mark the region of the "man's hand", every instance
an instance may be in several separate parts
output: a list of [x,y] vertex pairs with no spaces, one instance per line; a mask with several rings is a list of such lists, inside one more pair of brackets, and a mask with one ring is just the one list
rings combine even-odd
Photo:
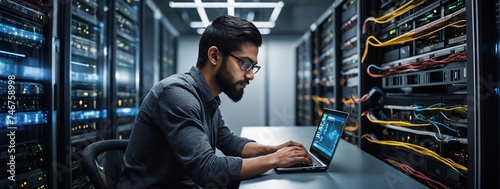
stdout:
[[312,160],[306,148],[300,143],[293,141],[289,141],[282,144],[276,146],[270,145],[265,145],[259,144],[255,142],[250,142],[246,144],[243,148],[242,153],[243,160],[242,161],[242,166],[240,174],[238,179],[247,179],[261,174],[273,168],[280,167],[289,167],[299,163],[312,164]]
[[302,148],[307,151],[307,149],[300,143],[290,140],[291,141],[289,141],[277,146],[275,146],[275,150],[274,150],[275,152],[285,147],[297,146]]
[[312,160],[308,152],[301,144],[297,143],[293,143],[295,144],[299,144],[300,145],[290,145],[282,148],[278,150],[273,154],[270,155],[274,158],[276,168],[277,167],[288,167],[296,164],[303,163],[308,164],[308,165],[312,164]]
[[254,142],[248,142],[248,143],[244,145],[241,155],[244,158],[249,158],[254,157],[271,154],[285,147],[289,147],[296,146],[300,147],[307,151],[305,147],[301,144],[297,142],[293,141],[289,141],[284,143],[277,146],[271,145],[265,145]]

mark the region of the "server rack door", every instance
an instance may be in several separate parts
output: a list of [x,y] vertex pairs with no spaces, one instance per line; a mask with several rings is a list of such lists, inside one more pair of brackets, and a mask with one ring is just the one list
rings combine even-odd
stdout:
[[52,60],[50,56],[52,47],[51,19],[52,6],[50,1],[28,1],[24,2],[0,1],[0,142],[0,166],[2,170],[0,174],[0,188],[45,188],[50,186],[47,177],[53,157],[49,146],[53,144],[51,133],[53,109],[52,102]]
[[108,90],[109,86],[108,73],[108,52],[107,35],[108,1],[96,0],[74,0],[67,2],[59,2],[59,23],[60,27],[58,32],[61,39],[60,68],[58,83],[58,96],[61,100],[58,104],[58,130],[57,134],[58,146],[57,162],[52,165],[57,172],[56,176],[59,184],[59,188],[90,188],[90,182],[81,169],[80,164],[81,160],[80,153],[90,143],[104,139],[108,135],[109,119],[109,108],[106,104],[109,100]]

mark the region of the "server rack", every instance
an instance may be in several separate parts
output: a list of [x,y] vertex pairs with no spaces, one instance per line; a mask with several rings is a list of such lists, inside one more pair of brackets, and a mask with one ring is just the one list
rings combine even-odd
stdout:
[[162,79],[172,74],[176,73],[176,58],[177,48],[176,50],[178,33],[166,18],[162,15],[161,11],[154,2],[153,0],[149,0],[145,1],[142,10],[142,23],[141,27],[143,31],[148,31],[142,33],[141,37],[143,46],[141,49],[141,53],[140,76],[141,80],[140,97],[140,104],[152,87]]
[[[138,102],[138,76],[139,22],[138,17],[139,1],[116,1],[76,0],[61,2],[46,0],[33,0],[15,1],[0,1],[0,91],[1,95],[0,124],[1,139],[10,143],[0,145],[0,161],[4,162],[2,167],[10,171],[13,157],[15,157],[15,172],[5,171],[0,177],[0,188],[91,188],[90,183],[80,168],[80,151],[92,142],[108,138],[120,138],[117,128],[136,114]],[[167,63],[175,65],[174,47],[177,34],[174,30],[170,30],[174,35],[168,36],[168,50],[161,52],[169,57]],[[126,82],[122,77],[131,77],[131,83]]]
[[335,32],[335,24],[336,20],[333,11],[333,3],[332,7],[328,8],[326,12],[321,15],[311,26],[311,31],[306,32],[297,42],[295,51],[297,66],[296,104],[296,125],[314,125],[319,122],[323,108],[338,108],[336,102],[339,91],[336,87],[340,81],[337,79],[339,74],[336,62],[336,47],[337,41]]
[[335,56],[334,48],[333,19],[333,12],[331,8],[324,12],[312,26],[311,40],[312,76],[312,91],[311,98],[313,101],[313,106],[312,123],[315,124],[319,123],[323,108],[334,108],[336,103],[336,93],[338,92],[335,88],[337,80],[336,79],[336,67],[333,60]]
[[364,101],[367,97],[362,95],[365,90],[368,86],[360,84],[365,79],[363,74],[359,74],[363,68],[363,66],[360,62],[361,57],[360,50],[362,46],[361,42],[362,38],[361,34],[362,20],[364,20],[366,10],[360,5],[367,2],[363,1],[352,0],[350,1],[338,2],[335,6],[336,23],[335,28],[339,33],[336,37],[338,44],[338,48],[334,49],[340,54],[336,58],[337,65],[339,66],[338,72],[339,76],[339,83],[338,87],[339,91],[339,105],[337,108],[350,113],[348,122],[344,130],[342,138],[359,147],[361,138],[360,138],[362,130],[361,111],[360,101]]
[[57,162],[52,165],[57,172],[57,179],[59,188],[90,188],[89,180],[82,171],[80,165],[81,161],[80,153],[88,144],[105,138],[109,133],[108,129],[111,122],[108,114],[110,110],[108,104],[110,98],[108,89],[109,85],[109,58],[107,49],[109,45],[106,37],[109,30],[108,25],[109,11],[107,13],[108,1],[89,0],[89,1],[74,0],[69,2],[59,4],[59,28],[58,35],[61,41],[58,85],[58,120],[57,137],[58,143]]
[[159,39],[160,43],[159,54],[159,63],[160,67],[159,80],[160,80],[176,73],[177,73],[177,53],[178,33],[167,19],[164,18],[159,20],[160,24],[160,35]]
[[311,86],[312,84],[312,74],[311,51],[311,32],[306,32],[297,42],[297,46],[295,50],[296,58],[296,77],[297,75],[296,84],[296,125],[304,126],[313,125],[312,119],[313,115],[312,98],[311,100],[312,92]]
[[112,133],[116,136],[107,136],[110,138],[116,138],[120,139],[129,138],[138,109],[139,103],[139,74],[140,46],[141,1],[116,0],[112,2],[110,6],[113,14],[110,21],[112,26],[109,40],[111,52],[111,73],[115,73],[111,77],[111,94],[112,104],[109,106],[112,108],[111,115],[113,120]]
[[[399,1],[385,0],[371,1],[339,0],[334,3],[333,9],[336,46],[334,59],[337,70],[333,76],[340,79],[336,84],[337,95],[335,99],[338,103],[335,108],[351,112],[351,117],[359,121],[358,130],[342,137],[398,169],[410,166],[412,170],[406,169],[405,173],[415,175],[418,170],[422,175],[414,178],[430,186],[458,188],[471,188],[498,187],[499,147],[498,143],[486,142],[498,138],[498,111],[499,107],[498,66],[499,57],[497,52],[500,2],[494,7],[483,2],[459,0],[415,0]],[[312,30],[312,62],[318,62],[319,53],[318,42],[314,35],[318,35],[321,28],[317,27]],[[313,83],[318,82],[320,66],[314,65],[312,69]],[[297,74],[305,71],[300,65],[304,61],[297,57]],[[319,91],[326,90],[323,86],[316,85],[311,92],[319,95]],[[496,25],[494,32],[486,27]],[[298,85],[296,94],[301,95]]]
[[[398,168],[409,166],[418,171],[430,179],[416,179],[424,183],[429,182],[437,186],[441,185],[456,188],[467,188],[468,160],[468,143],[467,110],[470,106],[466,100],[467,78],[465,72],[467,64],[466,57],[465,2],[460,0],[443,1],[439,0],[427,0],[425,1],[404,1],[400,2],[380,1],[372,4],[372,13],[363,23],[366,36],[361,61],[368,65],[363,72],[366,76],[375,80],[384,93],[383,97],[378,98],[378,102],[363,110],[367,128],[362,136],[367,147],[377,145],[370,153]],[[374,51],[375,54],[368,55],[366,51]]]
[[50,164],[54,158],[51,146],[55,143],[52,139],[53,119],[53,104],[52,53],[53,46],[51,42],[53,34],[51,29],[53,25],[52,8],[52,1],[0,1],[0,121],[0,159],[2,171],[0,175],[0,188],[37,188],[52,187],[51,182],[48,176],[54,174],[50,170]]

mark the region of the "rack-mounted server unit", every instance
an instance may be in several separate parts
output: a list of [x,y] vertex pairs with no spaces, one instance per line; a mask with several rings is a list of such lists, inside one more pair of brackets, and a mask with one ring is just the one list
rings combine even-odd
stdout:
[[52,135],[53,123],[52,119],[53,111],[52,101],[53,97],[52,78],[53,71],[51,53],[52,45],[51,41],[52,37],[52,19],[51,15],[52,7],[51,1],[0,1],[0,139],[0,159],[2,172],[0,174],[0,188],[46,188],[52,186],[48,175],[52,173],[50,169],[53,158],[51,145],[53,144]]

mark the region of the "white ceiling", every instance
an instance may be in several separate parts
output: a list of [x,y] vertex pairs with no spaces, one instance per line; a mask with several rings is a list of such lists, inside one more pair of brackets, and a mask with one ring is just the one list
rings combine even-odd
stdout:
[[[282,0],[284,4],[275,26],[271,31],[270,35],[300,35],[304,33],[308,30],[312,23],[316,21],[321,14],[322,14],[333,4],[334,0]],[[170,8],[169,4],[170,0],[154,0],[157,5],[162,11],[167,18],[181,35],[197,35],[196,30],[189,27],[190,21],[201,21],[195,8],[193,9]],[[235,15],[247,19],[253,17],[254,21],[265,21],[269,20],[272,9],[235,9]],[[206,8],[206,12],[210,20],[220,15],[227,14],[227,9]],[[277,2],[280,0],[235,0],[235,2]],[[227,0],[202,0],[202,2],[227,2]],[[175,2],[193,2],[193,0],[172,0]]]

